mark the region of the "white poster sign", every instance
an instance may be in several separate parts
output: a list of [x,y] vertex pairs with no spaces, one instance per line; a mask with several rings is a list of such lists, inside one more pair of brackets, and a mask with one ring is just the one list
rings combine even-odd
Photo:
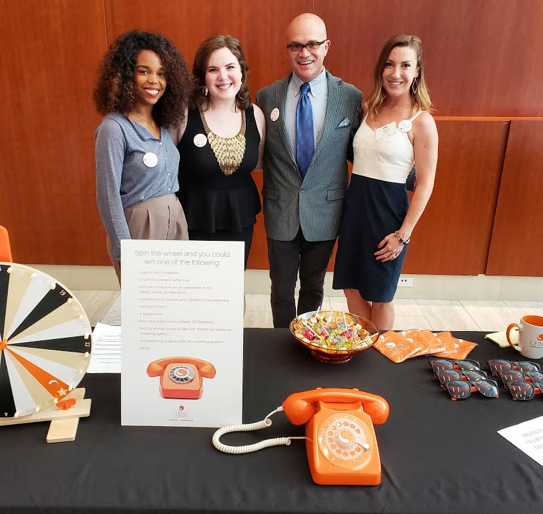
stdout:
[[177,241],[122,240],[122,289],[121,310],[122,330],[121,423],[127,425],[213,427],[242,423],[243,326],[244,296],[244,244],[238,242]]

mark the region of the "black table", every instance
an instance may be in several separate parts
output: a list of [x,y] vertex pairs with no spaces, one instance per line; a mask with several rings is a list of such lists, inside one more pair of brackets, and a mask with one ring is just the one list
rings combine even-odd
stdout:
[[[290,393],[319,387],[354,387],[384,396],[391,406],[388,423],[376,427],[384,472],[380,487],[320,486],[312,483],[303,441],[294,441],[290,447],[277,447],[246,455],[232,456],[215,451],[210,442],[215,429],[120,427],[120,377],[116,375],[87,375],[82,383],[93,402],[91,417],[81,420],[76,442],[48,446],[44,441],[47,423],[0,428],[0,512],[233,512],[454,513],[540,513],[543,506],[543,468],[499,435],[496,430],[543,415],[543,399],[540,395],[530,402],[514,402],[502,388],[500,399],[490,400],[475,394],[463,401],[452,402],[433,376],[425,358],[413,359],[397,366],[372,349],[362,353],[346,364],[332,365],[317,362],[306,349],[298,345],[286,329],[246,329],[245,334],[244,379],[244,422],[258,421],[281,404]],[[303,435],[304,428],[290,425],[282,413],[273,416],[274,426],[258,433],[226,435],[222,441],[234,445],[281,435]],[[519,359],[513,349],[501,349],[484,339],[481,333],[454,332],[457,336],[480,343],[469,357],[485,361],[489,358]]]

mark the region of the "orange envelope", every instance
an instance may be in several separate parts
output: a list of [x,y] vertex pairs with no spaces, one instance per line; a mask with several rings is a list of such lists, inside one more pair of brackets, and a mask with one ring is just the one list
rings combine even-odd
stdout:
[[433,354],[444,351],[447,347],[446,343],[438,338],[435,334],[430,331],[422,331],[414,329],[405,333],[406,338],[414,340],[418,345],[418,349],[416,353],[410,356],[410,358],[425,355]]
[[396,363],[400,363],[409,358],[419,350],[418,344],[413,339],[408,340],[405,335],[405,332],[401,333],[392,331],[387,331],[379,337],[373,347],[392,361]]
[[437,334],[437,338],[446,344],[446,349],[438,353],[432,354],[436,357],[459,360],[464,360],[477,345],[476,343],[455,338],[450,332],[442,332]]

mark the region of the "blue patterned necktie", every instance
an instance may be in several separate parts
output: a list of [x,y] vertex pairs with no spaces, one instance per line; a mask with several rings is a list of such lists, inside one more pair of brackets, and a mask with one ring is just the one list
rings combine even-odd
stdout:
[[313,117],[311,101],[308,95],[310,91],[310,87],[309,83],[303,83],[300,89],[300,97],[297,104],[296,115],[296,161],[300,174],[303,180],[308,169],[315,149],[314,140]]

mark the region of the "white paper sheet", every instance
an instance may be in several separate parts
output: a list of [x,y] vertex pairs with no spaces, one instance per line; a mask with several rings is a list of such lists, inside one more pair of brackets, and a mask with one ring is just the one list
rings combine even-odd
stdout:
[[244,272],[244,242],[216,241],[183,241],[135,240],[122,240],[122,353],[123,371],[121,377],[121,425],[193,427],[216,427],[241,423],[242,415]]
[[112,326],[100,323],[97,324],[93,332],[93,344],[91,360],[86,373],[121,373],[121,326]]
[[497,432],[541,465],[543,466],[543,416],[497,431]]

